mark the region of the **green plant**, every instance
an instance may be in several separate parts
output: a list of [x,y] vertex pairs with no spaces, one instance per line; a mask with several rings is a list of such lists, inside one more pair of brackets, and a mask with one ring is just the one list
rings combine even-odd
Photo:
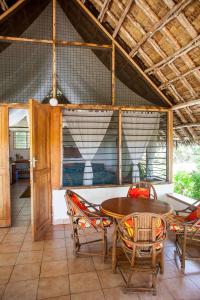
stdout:
[[195,172],[187,173],[189,172],[179,171],[181,172],[177,172],[174,177],[174,182],[175,186],[174,188],[175,192],[195,199],[200,199],[200,172]]

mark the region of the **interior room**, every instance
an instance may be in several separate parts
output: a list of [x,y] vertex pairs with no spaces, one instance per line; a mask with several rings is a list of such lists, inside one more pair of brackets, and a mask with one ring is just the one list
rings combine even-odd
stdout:
[[[0,300],[72,300],[85,299],[126,300],[130,299],[143,300],[153,299],[164,300],[200,300],[200,199],[197,192],[200,180],[200,157],[198,153],[200,137],[200,47],[200,2],[196,0],[123,0],[0,0],[0,252]],[[182,172],[177,177],[173,170],[184,171],[185,161],[191,152],[196,154],[195,174],[192,168],[189,180]],[[174,152],[176,157],[176,168],[174,162]],[[185,150],[177,151],[182,146]]]
[[18,109],[9,109],[9,157],[10,185],[11,207],[12,214],[11,221],[12,225],[14,226],[18,224],[25,225],[29,225],[31,220],[31,201],[30,188],[30,144],[29,119],[28,110]]

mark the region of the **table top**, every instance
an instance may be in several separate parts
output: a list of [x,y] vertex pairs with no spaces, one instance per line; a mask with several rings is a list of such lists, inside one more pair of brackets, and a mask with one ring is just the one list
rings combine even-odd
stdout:
[[166,214],[172,211],[172,209],[171,205],[165,202],[157,200],[146,199],[142,199],[126,197],[118,197],[116,198],[112,198],[104,201],[101,205],[101,211],[105,214],[115,218],[122,218],[127,215],[136,212],[152,213],[159,214]]

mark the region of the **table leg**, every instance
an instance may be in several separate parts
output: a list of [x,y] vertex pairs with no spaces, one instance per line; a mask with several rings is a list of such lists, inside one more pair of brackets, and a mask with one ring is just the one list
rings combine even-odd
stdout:
[[115,219],[115,229],[113,235],[113,240],[112,255],[112,269],[113,273],[116,273],[116,268],[117,260],[116,256],[117,254],[117,244],[118,236],[116,228],[117,230],[117,223]]

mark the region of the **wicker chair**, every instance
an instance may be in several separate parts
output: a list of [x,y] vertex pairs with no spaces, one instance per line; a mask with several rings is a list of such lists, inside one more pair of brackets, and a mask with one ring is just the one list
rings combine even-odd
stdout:
[[[168,230],[175,233],[176,234],[175,245],[176,247],[175,254],[177,254],[180,260],[182,272],[186,271],[185,270],[185,264],[186,260],[199,260],[200,262],[200,255],[196,256],[191,256],[189,252],[189,245],[193,244],[194,245],[200,246],[200,217],[194,220],[187,220],[187,219],[188,213],[195,212],[193,211],[197,207],[190,206],[185,209],[179,211],[175,211],[176,214],[171,214],[166,217],[166,218],[168,225]],[[182,214],[186,213],[187,215],[187,216],[183,215],[179,215]]]
[[[68,214],[70,217],[70,222],[72,226],[73,233],[72,234],[74,249],[74,253],[76,256],[80,254],[83,255],[102,255],[105,261],[107,254],[107,228],[112,225],[112,220],[108,217],[102,214],[98,209],[99,205],[92,204],[84,199],[79,195],[72,191],[68,190],[65,197],[66,199]],[[81,251],[81,246],[91,244],[91,243],[102,242],[102,252],[96,253]],[[97,239],[91,239],[92,236],[97,236],[97,234],[101,234],[101,238]],[[86,238],[86,241],[82,242],[80,241]]]
[[[117,255],[116,259],[117,263],[116,265],[119,269],[126,284],[125,291],[131,291],[135,292],[140,291],[151,291],[155,296],[156,292],[156,279],[159,268],[161,273],[165,272],[164,271],[163,248],[163,243],[166,238],[166,223],[165,218],[160,215],[151,213],[133,213],[123,218],[120,222],[117,227],[117,231],[118,241],[126,258],[126,263],[130,264],[130,271],[127,275],[123,270],[122,265],[124,262],[124,260],[120,260],[122,256]],[[137,272],[146,272],[152,275],[152,287],[134,287],[131,283],[132,275]]]
[[127,197],[131,197],[131,191],[134,191],[134,189],[141,189],[141,193],[144,189],[148,191],[148,195],[142,196],[144,195],[138,195],[138,198],[147,198],[147,197],[153,200],[157,200],[157,194],[155,189],[153,185],[148,182],[142,181],[141,182],[134,184],[131,185],[128,191],[127,196]]

